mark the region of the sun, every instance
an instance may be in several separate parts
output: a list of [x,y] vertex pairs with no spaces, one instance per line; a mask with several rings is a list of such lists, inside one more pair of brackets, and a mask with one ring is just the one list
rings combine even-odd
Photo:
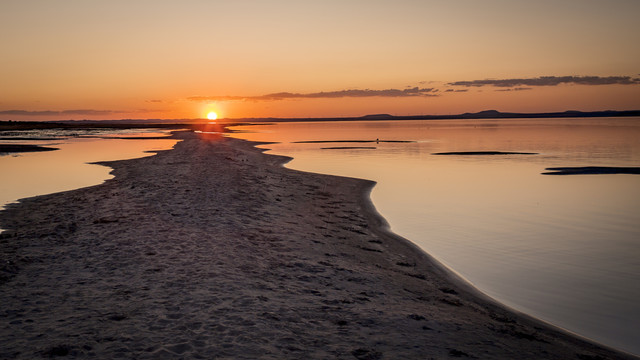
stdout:
[[216,112],[215,112],[212,111],[207,114],[207,119],[212,120],[216,120],[218,116]]

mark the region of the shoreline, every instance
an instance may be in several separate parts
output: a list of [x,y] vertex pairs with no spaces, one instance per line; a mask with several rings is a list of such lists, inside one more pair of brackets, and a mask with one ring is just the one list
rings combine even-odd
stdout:
[[412,243],[390,231],[368,196],[375,182],[290,170],[283,166],[289,158],[265,154],[254,143],[212,135],[181,132],[173,135],[183,140],[173,148],[150,157],[102,163],[113,168],[114,178],[100,185],[22,200],[0,213],[0,227],[9,230],[1,235],[0,303],[6,304],[0,315],[0,358],[27,358],[46,356],[152,358],[296,358],[331,358],[358,359],[467,357],[471,358],[630,359],[634,356],[594,344],[501,305],[471,286]]
[[[454,285],[456,290],[460,291],[460,295],[466,297],[489,310],[497,313],[505,313],[514,322],[529,326],[538,330],[551,331],[588,344],[592,346],[599,347],[620,355],[636,359],[640,357],[633,354],[606,345],[546,321],[513,308],[503,303],[480,290],[453,269],[442,263],[410,240],[393,232],[388,222],[377,210],[370,196],[370,192],[376,184],[375,180],[357,179],[370,182],[370,186],[363,188],[360,193],[364,211],[368,218],[370,223],[374,224],[371,230],[382,237],[392,240],[395,244],[394,249],[402,253],[407,252],[414,252],[417,259],[415,267],[423,267],[425,272],[433,272],[441,276],[447,281]],[[525,334],[524,338],[533,339]],[[579,356],[577,358],[590,358]],[[450,291],[442,291],[448,293]]]

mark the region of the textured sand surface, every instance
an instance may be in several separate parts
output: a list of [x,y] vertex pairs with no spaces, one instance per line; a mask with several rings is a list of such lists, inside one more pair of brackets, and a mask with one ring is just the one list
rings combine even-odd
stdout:
[[0,227],[9,230],[0,236],[0,359],[29,359],[45,357],[118,359],[439,359],[443,358],[514,359],[621,359],[630,357],[593,345],[501,308],[459,281],[408,242],[386,231],[384,221],[373,211],[368,196],[373,182],[298,172],[283,168],[284,158],[262,154],[248,142],[209,135],[208,140],[187,132],[175,135],[184,139],[173,149],[151,157],[109,163],[116,177],[98,186],[23,200],[0,214]]

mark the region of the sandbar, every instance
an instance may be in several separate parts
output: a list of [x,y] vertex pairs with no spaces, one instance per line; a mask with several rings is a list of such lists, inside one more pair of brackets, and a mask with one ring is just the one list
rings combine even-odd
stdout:
[[24,144],[0,144],[0,153],[11,153],[32,152],[51,151],[58,150],[58,148],[48,147],[36,145]]
[[464,151],[460,152],[441,152],[431,154],[433,155],[464,155],[481,156],[504,155],[536,155],[539,153],[524,152],[520,152],[498,151]]
[[0,358],[32,359],[41,357],[159,359],[425,359],[438,358],[517,359],[629,359],[635,358],[577,337],[510,310],[479,293],[410,242],[390,232],[384,219],[376,212],[368,196],[375,183],[364,180],[301,172],[283,168],[288,158],[263,154],[253,143],[212,134],[177,132],[174,136],[182,140],[174,148],[145,158],[102,163],[113,168],[113,178],[98,186],[24,199],[0,213],[0,269]]
[[346,150],[361,149],[367,150],[376,149],[376,147],[358,146],[342,146],[338,147],[323,147],[320,149],[325,150]]
[[302,141],[295,141],[292,143],[306,143],[310,144],[329,143],[415,143],[415,141],[405,140],[381,140],[376,140],[324,140]]
[[609,174],[640,174],[640,167],[615,167],[593,166],[589,166],[585,167],[558,167],[546,168],[547,172],[541,173],[544,175],[586,175]]

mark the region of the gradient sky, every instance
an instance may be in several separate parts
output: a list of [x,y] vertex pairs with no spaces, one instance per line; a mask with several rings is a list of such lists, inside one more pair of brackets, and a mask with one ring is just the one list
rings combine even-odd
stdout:
[[4,0],[0,1],[0,120],[160,118],[200,118],[214,110],[223,118],[357,116],[375,113],[406,114],[450,114],[491,109],[525,112],[577,110],[640,110],[640,1],[634,0],[394,0],[256,1],[174,0]]

